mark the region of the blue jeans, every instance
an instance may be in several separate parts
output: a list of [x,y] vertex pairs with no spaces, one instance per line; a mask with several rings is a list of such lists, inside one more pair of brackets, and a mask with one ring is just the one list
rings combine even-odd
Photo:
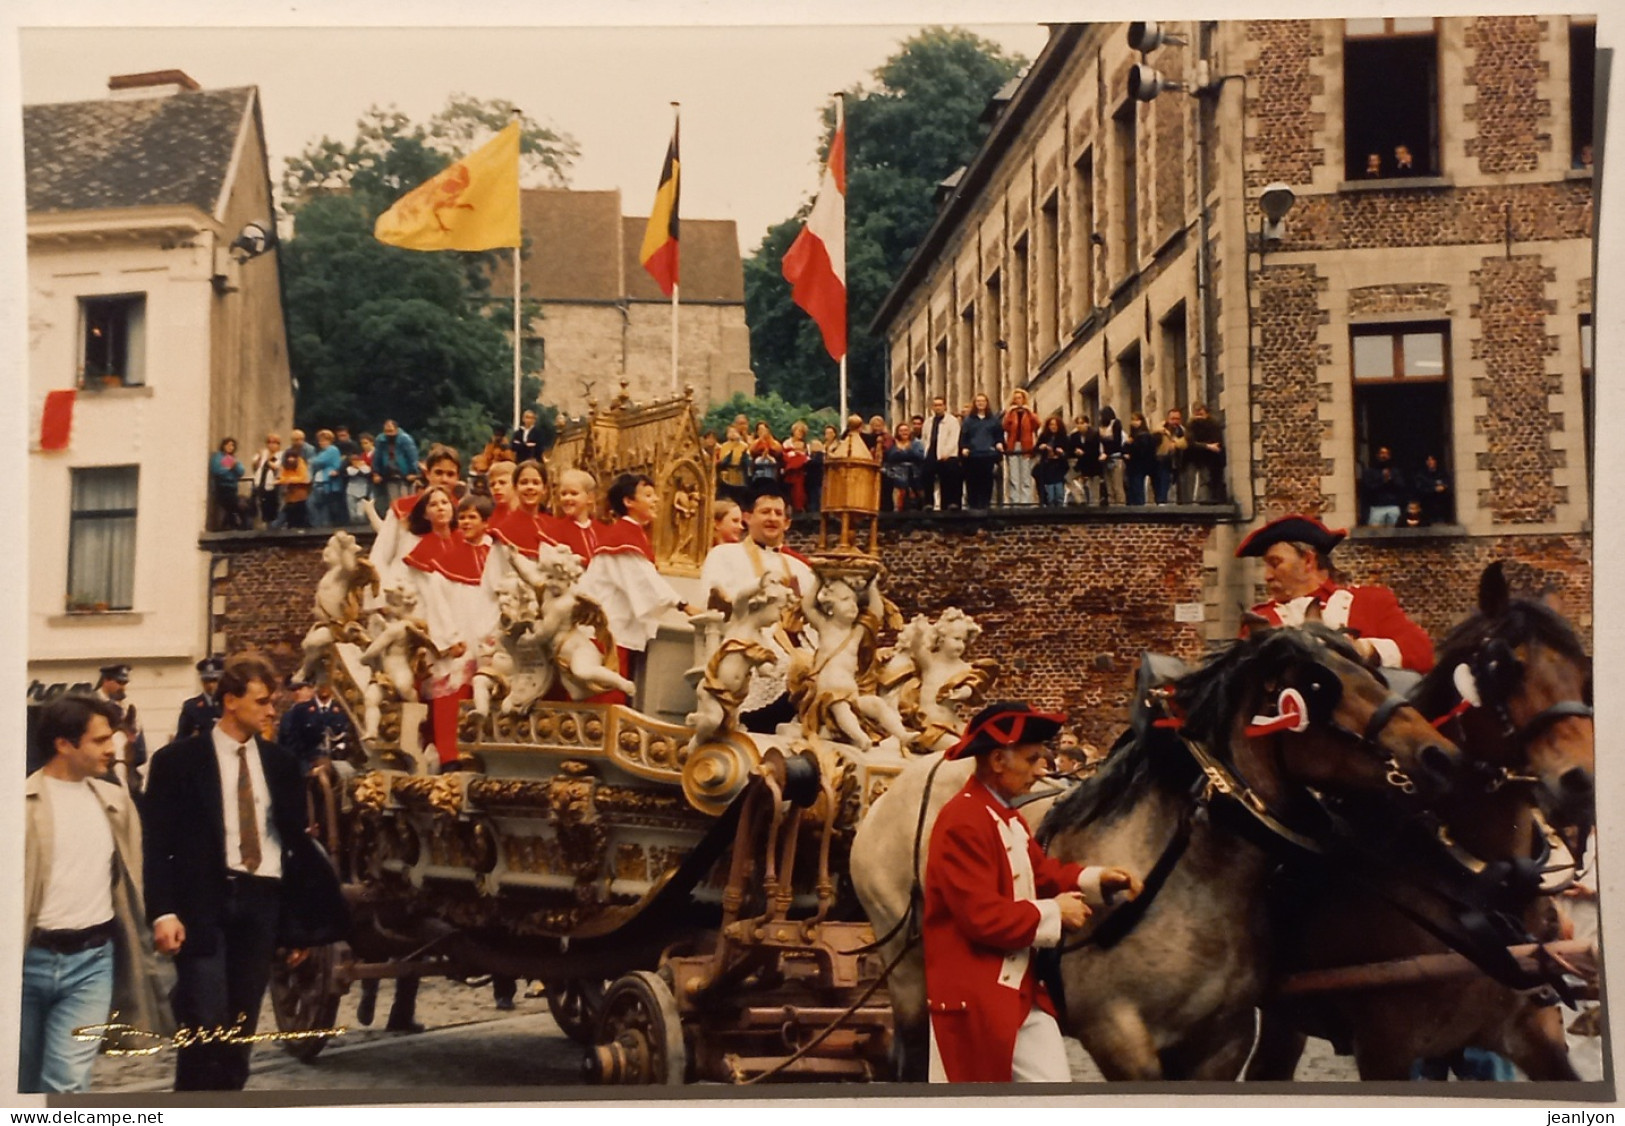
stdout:
[[1047,482],[1043,484],[1043,505],[1058,507],[1065,505],[1065,480],[1057,482]]
[[114,978],[114,943],[108,942],[98,947],[72,954],[59,954],[32,945],[25,950],[21,999],[19,1092],[84,1092],[90,1089],[90,1075],[101,1037],[78,1041],[73,1036],[73,1029],[106,1023],[111,1008]]

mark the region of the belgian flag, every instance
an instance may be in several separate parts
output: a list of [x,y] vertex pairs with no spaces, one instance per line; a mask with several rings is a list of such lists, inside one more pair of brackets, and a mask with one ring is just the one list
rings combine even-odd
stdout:
[[659,184],[640,250],[640,262],[668,297],[672,294],[679,281],[679,202],[680,172],[678,126],[674,122],[674,131],[665,159]]

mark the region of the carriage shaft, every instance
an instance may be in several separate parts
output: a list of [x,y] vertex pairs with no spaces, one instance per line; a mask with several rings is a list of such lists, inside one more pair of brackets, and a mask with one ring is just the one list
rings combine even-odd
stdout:
[[[1276,990],[1277,996],[1293,996],[1406,986],[1482,975],[1483,971],[1463,955],[1452,953],[1418,955],[1410,958],[1375,963],[1301,972],[1288,976]],[[1509,947],[1508,951],[1525,971],[1539,971],[1544,965],[1537,953],[1543,949],[1572,966],[1591,982],[1596,980],[1599,952],[1594,944],[1579,939],[1538,944],[1525,944]]]

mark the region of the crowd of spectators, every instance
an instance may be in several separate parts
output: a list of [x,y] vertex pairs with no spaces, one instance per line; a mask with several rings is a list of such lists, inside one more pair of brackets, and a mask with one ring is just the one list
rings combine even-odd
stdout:
[[[286,444],[279,433],[268,433],[261,448],[246,465],[238,456],[236,439],[225,438],[210,458],[209,530],[229,530],[331,527],[368,524],[365,506],[372,502],[380,513],[399,498],[414,494],[426,477],[418,443],[392,419],[387,419],[376,436],[366,431],[353,438],[347,426],[318,429],[313,446],[300,428],[288,431]],[[522,425],[511,433],[501,425],[494,426],[488,443],[470,460],[471,481],[480,492],[489,491],[485,481],[497,465],[540,457],[541,447],[535,412],[524,411]]]
[[[1201,403],[1193,403],[1188,424],[1181,409],[1169,410],[1155,430],[1141,412],[1132,412],[1126,427],[1109,405],[1095,420],[1081,414],[1069,425],[1059,413],[1042,418],[1030,408],[1026,391],[1017,389],[1001,413],[983,393],[952,411],[941,396],[932,401],[929,413],[888,422],[883,416],[849,418],[849,430],[882,468],[882,511],[983,511],[994,507],[1133,506],[1223,502],[1224,456],[1222,428]],[[268,434],[263,445],[245,465],[234,438],[225,438],[210,458],[209,530],[335,527],[366,524],[368,503],[383,511],[426,481],[418,443],[391,418],[377,432],[352,437],[345,426],[317,430],[313,446],[302,430]],[[704,430],[701,447],[716,467],[717,497],[741,503],[763,482],[783,484],[794,512],[819,512],[826,454],[845,441],[831,425],[814,438],[806,421],[796,419],[781,438],[764,419],[753,423],[742,413],[721,434]],[[470,483],[477,492],[490,493],[487,479],[543,454],[536,413],[526,410],[519,428],[493,427],[487,444],[470,460]],[[1373,510],[1386,518],[1388,504],[1376,504]]]
[[855,441],[882,466],[882,511],[987,509],[1018,506],[1133,506],[1224,502],[1223,428],[1202,403],[1193,403],[1188,424],[1181,409],[1169,410],[1155,430],[1141,412],[1133,412],[1126,428],[1111,407],[1102,408],[1098,423],[1083,414],[1069,428],[1060,413],[1043,418],[1030,408],[1026,392],[1018,388],[1002,413],[981,393],[952,413],[943,397],[933,399],[929,414],[902,418],[891,424],[882,416],[849,416],[847,438],[828,425],[820,438],[809,438],[807,423],[797,419],[782,442],[768,423],[737,416],[721,437],[707,429],[701,445],[715,463],[718,497],[741,504],[761,481],[783,482],[796,512],[819,511],[825,456],[851,456]]
[[1379,447],[1373,462],[1360,474],[1361,523],[1368,526],[1391,527],[1418,527],[1449,523],[1453,517],[1453,491],[1450,478],[1436,455],[1428,453],[1419,465],[1406,470],[1395,463],[1391,448]]

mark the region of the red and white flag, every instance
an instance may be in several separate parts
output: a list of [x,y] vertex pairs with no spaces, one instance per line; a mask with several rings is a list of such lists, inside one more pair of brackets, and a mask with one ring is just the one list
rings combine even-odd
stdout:
[[816,321],[830,356],[839,361],[847,351],[847,336],[845,229],[845,149],[844,118],[838,121],[818,195],[805,226],[783,258],[782,275],[791,283],[793,300]]

